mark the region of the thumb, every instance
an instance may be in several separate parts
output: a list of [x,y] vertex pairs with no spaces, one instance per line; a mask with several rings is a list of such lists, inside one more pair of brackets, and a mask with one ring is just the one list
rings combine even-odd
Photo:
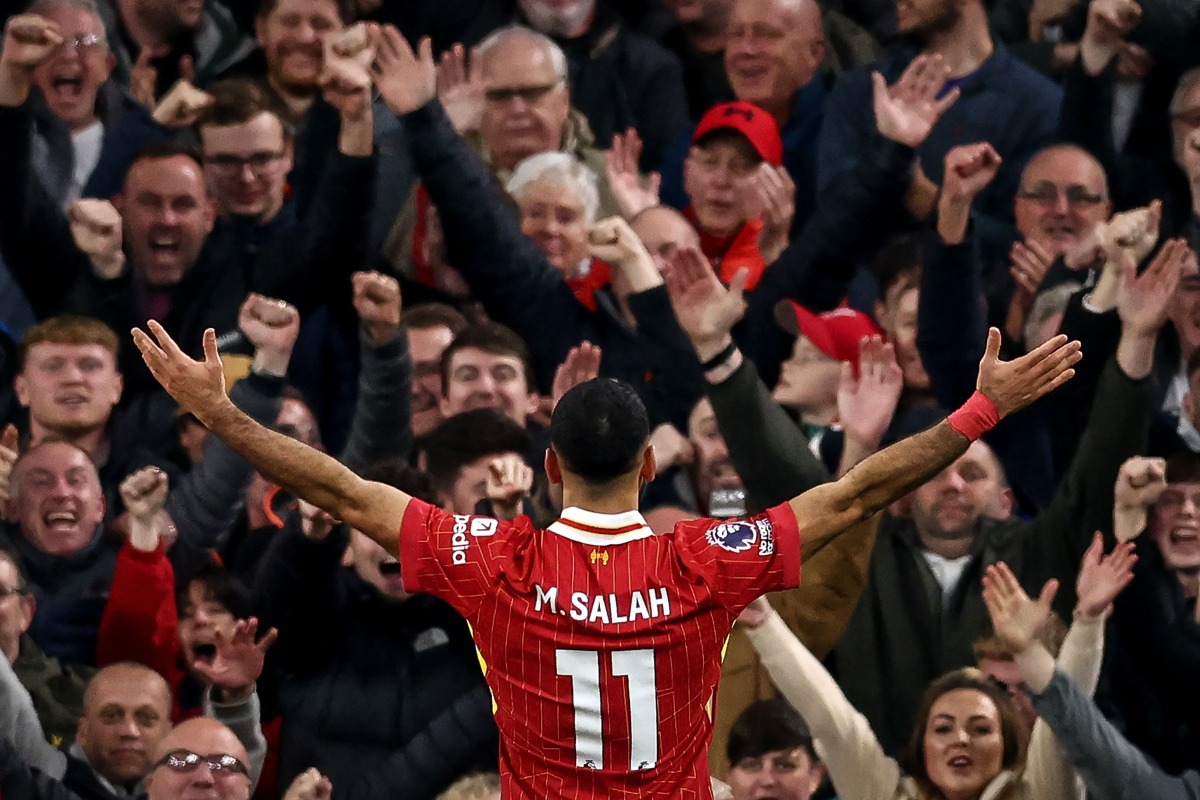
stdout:
[[1050,579],[1044,586],[1038,600],[1038,605],[1043,609],[1048,611],[1050,608],[1059,588],[1059,581],[1056,579]]
[[994,362],[998,360],[1001,343],[1001,335],[999,330],[994,327],[990,327],[988,331],[984,357],[984,362]]
[[749,273],[748,267],[737,270],[730,283],[728,292],[740,301],[742,298]]
[[882,75],[879,71],[873,71],[871,76],[873,92],[873,98],[876,103],[880,102],[886,95],[887,91],[887,87],[886,82]]
[[0,448],[5,448],[15,453],[18,449],[19,442],[17,429],[15,425],[11,423],[4,428],[2,435],[0,433]]

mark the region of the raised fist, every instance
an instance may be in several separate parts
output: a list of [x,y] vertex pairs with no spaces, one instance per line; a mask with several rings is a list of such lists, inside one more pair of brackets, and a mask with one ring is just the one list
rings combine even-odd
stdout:
[[119,486],[119,492],[123,503],[130,516],[136,519],[146,521],[152,520],[164,506],[169,489],[168,475],[159,468],[150,466],[143,468],[126,477]]
[[256,348],[255,359],[255,368],[280,376],[285,375],[294,345],[299,333],[300,316],[296,308],[285,301],[273,299],[252,293],[247,296],[239,311],[238,328]]
[[122,248],[122,217],[110,201],[95,199],[81,199],[72,204],[68,211],[70,228],[75,244],[89,259],[98,277],[109,280],[119,277],[124,272],[125,260]]
[[7,68],[19,70],[30,73],[39,65],[50,59],[64,40],[57,26],[46,18],[33,14],[25,14],[11,17],[6,24],[2,55],[0,53],[0,64]]
[[374,343],[382,344],[390,340],[396,333],[399,327],[402,301],[399,283],[395,278],[378,272],[370,271],[355,272],[351,277],[353,289],[353,305],[365,330]]
[[159,124],[171,129],[182,129],[195,124],[214,103],[215,99],[212,95],[198,88],[188,81],[180,80],[175,83],[153,110],[152,116]]

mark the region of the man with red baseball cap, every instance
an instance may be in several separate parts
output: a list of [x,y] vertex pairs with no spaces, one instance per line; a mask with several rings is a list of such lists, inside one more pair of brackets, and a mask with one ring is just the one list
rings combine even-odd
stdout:
[[[756,202],[755,177],[762,172],[762,179],[786,181],[786,174],[779,170],[782,161],[783,147],[776,121],[770,114],[749,102],[737,101],[714,106],[703,116],[692,137],[692,145],[684,163],[684,188],[690,203],[683,212],[699,233],[703,251],[724,283],[729,284],[738,270],[747,269],[746,289],[753,289],[766,266],[778,253],[764,257],[764,250],[775,249],[766,239],[781,232],[766,230],[762,219],[756,217],[761,207]],[[786,245],[787,230],[785,225],[782,234]]]

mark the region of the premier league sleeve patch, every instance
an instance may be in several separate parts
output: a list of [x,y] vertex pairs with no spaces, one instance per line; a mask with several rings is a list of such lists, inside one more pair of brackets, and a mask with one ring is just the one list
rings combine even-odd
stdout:
[[705,534],[705,538],[710,545],[714,545],[733,553],[745,552],[754,547],[758,539],[758,531],[752,523],[743,521],[732,521],[718,524],[708,529]]

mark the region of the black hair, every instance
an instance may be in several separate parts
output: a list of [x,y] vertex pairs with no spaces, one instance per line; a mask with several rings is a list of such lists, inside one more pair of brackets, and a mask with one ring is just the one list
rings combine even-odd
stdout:
[[177,595],[177,605],[182,615],[189,602],[189,590],[192,584],[198,582],[202,587],[204,599],[218,603],[236,619],[245,619],[253,615],[253,607],[250,592],[238,577],[221,565],[210,561],[196,571],[179,589]]
[[553,412],[550,429],[552,445],[563,468],[594,485],[604,484],[634,469],[640,461],[650,433],[648,417],[644,404],[631,386],[622,382],[605,378],[599,378],[577,385],[566,393]]
[[203,167],[203,156],[195,146],[173,140],[161,140],[152,142],[138,149],[129,161],[126,170],[126,177],[134,166],[143,161],[166,159],[176,157],[182,157],[190,159],[199,167]]
[[758,758],[769,752],[803,748],[813,762],[817,760],[812,735],[804,719],[786,700],[777,698],[755,702],[741,712],[731,727],[726,746],[726,752],[731,768],[745,758]]
[[530,436],[522,427],[498,410],[488,408],[464,412],[447,418],[433,431],[422,438],[418,447],[425,455],[425,469],[436,487],[445,488],[451,484],[463,467],[486,456],[495,456],[507,453],[527,454],[532,445]]

